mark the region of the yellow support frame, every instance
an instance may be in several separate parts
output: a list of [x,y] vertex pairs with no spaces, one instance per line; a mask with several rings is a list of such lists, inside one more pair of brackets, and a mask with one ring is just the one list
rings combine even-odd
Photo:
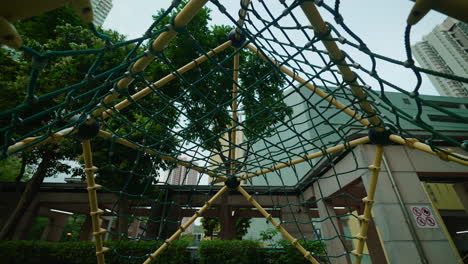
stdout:
[[95,239],[95,242],[97,261],[98,264],[104,264],[105,262],[104,253],[108,251],[109,249],[103,246],[103,239],[102,235],[106,233],[106,229],[101,228],[99,221],[99,216],[105,212],[98,208],[97,194],[97,190],[101,189],[102,186],[95,183],[94,174],[98,169],[97,167],[93,166],[92,154],[90,140],[87,139],[82,141],[83,156],[85,164],[85,169],[84,169],[86,176],[87,187],[90,209],[90,214],[92,222],[93,231],[93,235]]
[[[338,70],[341,72],[344,81],[350,84],[351,89],[355,98],[357,98],[362,109],[367,115],[368,119],[372,126],[377,127],[381,127],[384,123],[378,115],[376,111],[369,102],[365,101],[367,96],[365,92],[357,81],[357,76],[350,68],[347,64],[344,53],[340,50],[335,41],[331,40],[321,40],[327,50],[329,56],[332,61],[337,63]],[[325,23],[315,5],[313,2],[303,2],[300,6],[314,29],[316,34],[323,38],[332,38],[331,31]]]
[[369,166],[369,170],[371,170],[371,175],[367,195],[368,196],[361,200],[364,202],[365,206],[363,215],[361,215],[357,218],[361,221],[361,228],[360,233],[356,235],[358,241],[357,249],[352,251],[352,254],[356,256],[355,264],[360,264],[362,259],[364,246],[366,242],[367,238],[367,233],[371,216],[371,212],[374,201],[374,197],[376,189],[380,168],[381,163],[383,154],[383,145],[377,145],[374,159],[373,164]]
[[[203,7],[209,0],[190,0],[187,4],[175,17],[173,23],[169,30],[162,33],[154,40],[151,46],[153,52],[157,52],[161,51],[176,37],[178,33],[174,28],[182,27],[186,26],[193,18]],[[137,60],[130,69],[130,73],[139,73],[143,71],[153,60],[155,56],[151,53],[147,53],[145,56]],[[131,75],[121,79],[117,84],[116,87],[119,90],[127,89],[129,85],[133,82],[134,79]],[[118,93],[115,93],[104,98],[104,104],[108,104],[114,100],[118,97]],[[106,109],[103,107],[96,110],[95,113],[101,112]]]
[[284,163],[279,164],[269,168],[264,169],[260,171],[249,174],[240,178],[242,180],[251,178],[271,172],[294,165],[298,164],[305,161],[313,159],[335,152],[339,151],[359,145],[367,143],[371,140],[366,136],[361,138],[351,141],[345,144],[342,144],[326,149],[323,151],[316,152],[308,155],[304,158],[300,158]]
[[247,44],[247,48],[258,55],[261,58],[268,62],[269,61],[276,65],[279,70],[303,85],[307,88],[326,100],[328,102],[349,116],[361,123],[363,126],[368,127],[370,123],[367,119],[364,119],[358,114],[354,111],[348,108],[343,104],[338,101],[335,97],[331,96],[320,89],[320,88],[316,87],[286,67],[281,65],[280,63],[269,57],[263,54],[251,44]]
[[203,214],[203,212],[210,208],[213,203],[223,194],[228,190],[228,186],[225,186],[219,190],[215,195],[213,195],[211,199],[204,204],[202,208],[201,208],[183,225],[168,239],[153,253],[147,258],[143,264],[149,264],[167,249],[171,243],[181,235],[195,220]]
[[468,157],[457,153],[455,153],[451,150],[447,150],[447,152],[456,154],[456,157],[455,155],[451,155],[441,152],[434,152],[430,146],[426,144],[420,142],[416,139],[412,138],[408,139],[405,139],[397,135],[392,134],[391,136],[390,134],[390,140],[398,144],[405,145],[411,148],[417,149],[424,152],[434,155],[438,156],[441,159],[447,161],[452,161],[462,165],[468,166]]
[[237,86],[239,74],[239,61],[240,55],[238,52],[233,59],[233,78],[232,95],[233,101],[231,106],[232,110],[232,119],[230,135],[230,139],[229,146],[230,144],[229,153],[230,166],[231,174],[234,174],[234,170],[236,157],[237,130],[236,127],[238,123],[238,116],[237,112],[238,108],[238,102],[237,98],[238,94],[238,88]]
[[282,227],[280,223],[279,223],[275,220],[273,218],[252,196],[248,194],[242,186],[238,186],[237,189],[247,200],[250,203],[270,222],[274,225],[277,230],[293,245],[298,249],[309,262],[315,264],[319,264],[319,262],[312,256],[310,252],[305,249],[295,238],[291,236],[287,230]]
[[[374,126],[381,129],[383,122],[371,105],[365,101],[366,94],[356,80],[356,74],[348,67],[343,53],[338,47],[335,41],[329,40],[321,40],[327,50],[331,60],[335,62],[344,79],[350,86],[354,96],[360,100],[360,105],[369,118],[365,119],[341,103],[335,98],[319,89],[276,61],[260,53],[256,48],[250,44],[246,47],[263,59],[272,62],[284,73],[305,86],[366,127]],[[94,174],[98,169],[93,166],[90,140],[83,140],[82,144],[91,216],[98,264],[105,264],[104,253],[109,250],[103,246],[103,234],[107,231],[99,227],[99,215],[104,212],[98,208],[97,191],[102,187],[94,182]],[[372,172],[368,190],[368,196],[362,200],[365,204],[364,214],[358,217],[362,221],[360,234],[357,235],[358,243],[357,249],[352,252],[356,257],[356,264],[361,263],[363,249],[366,242],[367,231],[374,199],[383,151],[383,146],[377,145],[374,161],[369,168]],[[424,0],[417,0],[408,20],[408,24],[415,24],[431,8],[451,15],[463,21],[468,22],[468,2],[461,0],[448,0],[443,2]],[[300,158],[240,177],[239,180],[247,179],[284,168],[331,153],[370,142],[368,136],[329,148],[323,151],[310,154],[304,158]],[[239,185],[236,189],[301,252],[307,260],[315,264],[320,263],[306,250],[254,199]],[[149,264],[159,255],[192,224],[206,210],[229,188],[225,185],[208,201],[156,251],[143,263]],[[413,139],[404,139],[396,135],[391,135],[390,139],[394,142],[435,155],[444,160],[451,161],[468,166],[468,157],[459,154],[453,155],[433,151],[430,146]],[[313,2],[303,2],[301,7],[318,35],[324,38],[332,38],[328,27],[325,23]],[[143,149],[124,138],[116,138],[115,141],[130,148],[146,152],[161,158],[226,181],[227,177],[218,175],[210,171],[198,167],[194,167],[188,162],[181,161],[169,156],[160,155],[150,149]],[[206,4],[207,0],[191,0],[174,19],[174,27],[182,27],[188,24],[198,12]],[[232,42],[228,41],[209,52],[206,56],[200,57],[177,70],[177,74],[182,74],[207,60],[208,56],[213,56],[217,53],[231,46]],[[177,32],[171,27],[168,31],[161,33],[157,39],[152,43],[152,50],[156,52],[161,51],[176,37]],[[125,99],[111,108],[102,107],[93,113],[93,117],[99,117],[106,118],[130,105],[131,101]],[[92,13],[89,0],[76,0],[72,3],[85,22],[92,22]],[[132,96],[132,100],[137,100],[149,94],[154,87],[162,86],[177,78],[176,73],[172,73]],[[27,12],[41,13],[59,7],[67,0],[47,0],[45,5],[41,2],[41,10],[27,5]],[[155,56],[150,53],[140,59],[131,67],[131,73],[137,73],[143,71],[152,61]],[[5,15],[1,10],[0,15],[0,29],[9,34],[17,34],[9,22],[15,20],[14,16]],[[76,132],[72,127],[59,131],[33,146],[56,140]],[[9,147],[8,152],[14,151],[29,143],[34,142],[42,137],[29,137]],[[133,79],[130,75],[118,81],[117,89],[126,89]],[[235,54],[234,59],[233,81],[238,82],[239,54]],[[235,129],[231,133],[231,142],[234,146],[230,148],[230,159],[235,160],[235,147],[236,142]],[[236,126],[238,122],[237,113],[237,100],[233,100],[232,106],[233,114],[232,127]],[[105,97],[104,103],[108,104],[118,97],[118,93]],[[16,37],[9,41],[11,46],[18,47],[22,45]],[[105,138],[112,138],[111,134],[101,130],[98,135]],[[237,98],[237,86],[234,82],[232,93],[233,98]],[[17,12],[16,16],[28,17]],[[0,36],[6,40],[4,32]]]
[[159,80],[153,83],[152,85],[145,88],[130,96],[132,100],[125,99],[114,106],[115,107],[104,109],[98,109],[93,112],[93,116],[99,116],[102,112],[102,118],[105,119],[114,114],[115,114],[115,110],[119,111],[123,109],[132,104],[132,102],[140,99],[151,93],[152,89],[162,86],[177,78],[177,74],[182,74],[194,68],[208,59],[208,57],[212,57],[219,53],[223,51],[232,45],[232,41],[229,40],[210,51],[205,55],[199,57],[193,61],[187,64],[180,68],[175,72],[167,75]]

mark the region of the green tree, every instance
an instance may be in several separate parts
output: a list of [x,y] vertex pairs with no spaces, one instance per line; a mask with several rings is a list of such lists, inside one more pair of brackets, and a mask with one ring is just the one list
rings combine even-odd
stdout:
[[[213,239],[213,233],[215,232],[219,232],[221,228],[220,220],[217,218],[209,218],[205,217],[201,219],[201,222],[204,230],[204,234],[212,239]],[[251,223],[251,218],[236,218],[235,221],[235,239],[241,240],[247,233]]]
[[[6,144],[5,140],[11,140],[27,133],[33,128],[44,126],[59,127],[64,124],[57,119],[66,112],[86,104],[90,97],[70,103],[63,112],[51,111],[45,111],[62,103],[67,96],[72,96],[72,93],[58,95],[48,100],[38,101],[34,97],[57,91],[71,84],[80,82],[86,75],[89,66],[96,59],[95,55],[91,56],[55,57],[45,61],[39,62],[26,53],[4,49],[0,49],[0,62],[2,62],[2,74],[0,78],[0,112],[0,127],[8,129],[2,131],[1,144]],[[17,28],[27,46],[31,47],[40,52],[44,52],[48,50],[71,50],[101,47],[106,46],[104,40],[97,38],[90,30],[86,30],[69,8],[63,8],[40,16],[20,22]],[[0,239],[6,239],[12,236],[15,224],[19,221],[38,191],[45,177],[51,177],[61,173],[71,174],[71,168],[68,160],[75,160],[81,151],[76,148],[76,141],[72,138],[64,138],[60,144],[47,144],[26,150],[20,155],[21,165],[17,180],[22,178],[28,164],[34,168],[32,176],[28,181],[17,206],[10,216],[0,233]],[[116,64],[119,59],[118,53],[125,54],[132,48],[130,46],[121,50],[117,50],[106,53],[103,59],[103,63],[98,71],[103,72],[112,65]],[[39,77],[34,87],[33,97],[27,91],[30,70],[41,63]],[[112,41],[121,41],[125,37],[113,31],[106,31]],[[22,120],[38,113],[43,113],[40,119],[34,119]],[[80,92],[91,90],[92,84],[81,88]],[[17,107],[24,102],[28,103],[23,107]]]

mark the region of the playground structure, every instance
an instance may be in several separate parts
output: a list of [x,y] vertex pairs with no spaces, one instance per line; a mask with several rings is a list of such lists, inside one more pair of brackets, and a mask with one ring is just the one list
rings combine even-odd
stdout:
[[[435,130],[421,116],[426,106],[465,122],[467,117],[444,109],[419,97],[422,72],[468,84],[468,78],[423,69],[414,65],[409,44],[410,29],[432,8],[466,21],[467,4],[462,1],[446,1],[440,6],[428,6],[429,1],[417,1],[409,17],[405,35],[407,61],[402,62],[373,53],[346,25],[339,11],[340,1],[335,1],[335,6],[330,6],[324,1],[280,1],[285,9],[278,14],[270,14],[268,19],[259,17],[258,9],[270,10],[262,1],[257,6],[249,0],[242,0],[238,20],[227,12],[220,1],[211,1],[236,26],[226,41],[209,51],[204,50],[184,29],[208,1],[190,0],[164,29],[129,42],[112,44],[112,49],[131,44],[139,46],[146,41],[150,46],[145,54],[134,54],[133,50],[123,64],[98,74],[100,60],[96,59],[82,83],[74,84],[55,93],[34,96],[34,84],[40,76],[41,66],[33,67],[26,97],[40,100],[50,100],[60,95],[67,95],[55,109],[26,117],[21,113],[32,101],[28,100],[13,109],[1,113],[1,117],[12,120],[10,126],[1,129],[3,137],[2,150],[4,157],[44,144],[58,142],[61,138],[77,135],[81,141],[91,216],[98,263],[105,263],[105,253],[111,249],[104,247],[103,235],[108,231],[100,227],[99,217],[106,212],[99,208],[98,190],[106,188],[94,180],[100,169],[93,161],[93,140],[99,138],[108,144],[98,146],[111,153],[115,143],[137,153],[136,168],[140,156],[148,155],[189,168],[210,177],[213,182],[224,182],[224,186],[206,200],[185,224],[173,223],[179,227],[158,249],[143,256],[145,263],[151,263],[198,218],[230,193],[238,192],[289,241],[293,244],[310,263],[320,263],[319,259],[330,261],[343,255],[353,255],[355,263],[361,263],[367,237],[384,150],[389,145],[400,145],[436,156],[443,160],[468,166],[468,156],[440,146],[439,141],[460,151],[468,151],[468,143]],[[374,159],[368,168],[370,175],[366,196],[361,201],[364,207],[362,214],[356,216],[352,207],[347,206],[345,215],[359,219],[361,231],[351,237],[358,242],[356,248],[341,255],[318,255],[307,250],[299,241],[306,239],[320,241],[344,239],[339,235],[335,237],[294,237],[285,225],[309,225],[313,230],[315,219],[296,219],[293,212],[291,222],[280,223],[255,197],[260,194],[247,192],[245,185],[255,186],[257,178],[277,177],[282,184],[278,186],[270,186],[266,194],[277,188],[284,188],[286,178],[301,178],[298,166],[306,164],[311,170],[325,163],[334,168],[336,153],[353,152],[354,148],[364,144],[375,145]],[[167,125],[156,115],[165,113],[163,108],[156,114],[139,103],[147,95],[156,94],[162,98],[166,107],[177,109],[177,100],[158,93],[158,88],[177,80],[187,89],[197,90],[199,80],[214,78],[211,71],[202,72],[195,82],[184,77],[204,63],[208,63],[225,76],[230,75],[232,97],[221,104],[228,109],[231,125],[212,137],[211,141],[221,142],[222,149],[206,149],[206,143],[187,138],[180,132],[190,128],[184,123],[171,131],[182,141],[177,152],[166,153],[160,149],[161,144],[171,144],[145,130],[148,124]],[[154,83],[144,81],[144,70],[159,57],[162,62],[171,63],[164,54],[165,48],[179,35],[190,40],[203,55],[179,68],[169,65],[170,73]],[[284,81],[283,96],[249,117],[241,109],[249,99],[254,101],[259,98],[251,90],[274,74],[279,74]],[[42,54],[22,45],[21,38],[6,19],[2,19],[3,42],[11,47],[19,49],[36,59],[89,54],[98,55],[107,52],[106,48],[93,50],[53,51]],[[383,60],[406,68],[414,73],[418,82],[411,93],[381,78],[376,71],[377,60]],[[294,95],[310,107],[312,130],[302,131],[298,118],[305,114],[295,112],[284,119],[278,118],[272,107]],[[241,82],[242,66],[240,59],[242,50],[247,50],[268,65],[270,70],[259,77],[257,82],[248,84]],[[16,128],[38,120],[52,111],[61,112],[72,98],[93,98],[88,103],[67,111],[60,119],[69,121],[65,124],[51,120],[45,125],[40,125],[23,134],[14,136]],[[153,198],[145,191],[158,180],[144,178],[142,185],[144,190],[137,194],[126,189],[134,177],[142,177],[136,169],[123,172],[132,176],[119,189],[105,189],[131,198],[138,204],[138,199],[164,204],[160,198]],[[251,128],[244,123],[257,119],[265,111],[275,122],[267,133],[237,141],[239,133],[248,133]],[[417,116],[410,116],[392,103],[385,94],[385,87],[394,89],[407,96],[418,106]],[[284,33],[290,30],[301,31],[308,39],[308,43],[295,43],[289,39],[279,40],[268,30],[272,28]],[[338,44],[362,51],[369,56],[371,67],[366,69],[342,51]],[[92,22],[92,10],[89,1],[73,1],[75,9],[85,22]],[[133,109],[142,112],[150,121],[140,124],[131,124],[124,114]],[[349,39],[336,28],[322,19],[319,9],[330,12]],[[10,22],[36,14],[11,4],[9,12],[17,15]],[[34,12],[44,12],[58,7],[66,1],[49,1],[50,6],[43,2]],[[403,127],[402,122],[409,122],[427,134],[424,138]],[[318,202],[303,205],[287,201],[274,206],[279,208],[313,206]],[[300,89],[306,89],[320,99],[316,105],[303,96]],[[380,90],[372,90],[357,71],[376,82],[380,86]],[[338,115],[347,117],[346,125],[338,127],[330,121]],[[296,18],[298,11],[303,12],[312,28],[300,24]],[[298,24],[293,27],[281,26],[281,19],[288,16]],[[276,134],[290,134],[277,144],[268,139]],[[100,83],[88,91],[82,89],[91,80]],[[129,126],[130,132],[121,133],[112,122],[117,122],[119,127]],[[131,140],[134,133],[143,133],[143,141]],[[174,0],[165,15],[177,8],[180,3]],[[189,155],[193,160],[187,161],[178,158],[179,154]],[[179,116],[190,119],[190,112],[179,111]],[[339,184],[341,173],[336,172],[331,174]],[[147,32],[151,32],[163,18],[156,20]],[[161,225],[168,221],[164,217],[153,221]],[[262,22],[264,27],[258,29],[252,19]],[[133,86],[139,87],[135,93],[129,94],[128,89]],[[96,37],[109,40],[93,28]],[[181,202],[178,207],[191,206],[189,197],[185,204]],[[112,167],[112,157],[102,165]],[[338,216],[320,216],[321,221]],[[322,175],[317,175],[311,182],[319,181]],[[200,180],[192,190],[196,194]],[[200,122],[208,120],[213,116],[207,115]],[[310,137],[303,136],[304,132],[311,133]],[[232,67],[226,68],[226,63],[232,63]],[[111,209],[121,218],[121,213]],[[214,111],[221,111],[218,105]]]

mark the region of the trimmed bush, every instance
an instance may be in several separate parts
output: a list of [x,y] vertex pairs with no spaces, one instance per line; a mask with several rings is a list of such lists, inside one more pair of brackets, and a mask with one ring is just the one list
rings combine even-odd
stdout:
[[212,264],[216,263],[231,264],[251,264],[262,263],[262,255],[259,248],[258,242],[254,241],[246,240],[205,240],[207,241],[202,241],[199,248],[200,264]]
[[[1,264],[8,264],[18,263],[29,264],[41,264],[45,263],[50,264],[92,264],[96,263],[95,250],[93,242],[68,242],[56,243],[37,241],[0,241],[0,248]],[[138,242],[125,241],[121,242],[115,242],[105,243],[108,248],[116,248],[105,254],[107,263],[119,264],[142,263],[146,258],[146,254],[154,252],[162,243],[158,241],[144,242]],[[184,241],[175,241],[158,259],[160,263],[173,264],[185,264],[190,263],[190,255],[186,250],[188,243]],[[132,256],[132,258],[122,257],[123,256]]]
[[[299,250],[287,240],[280,240],[279,245],[284,249],[278,252],[272,252],[273,255],[268,257],[269,259],[273,260],[272,263],[277,264],[309,264],[310,262],[306,260]],[[329,263],[326,257],[317,257],[327,255],[326,250],[325,244],[320,241],[311,241],[299,240],[298,242],[307,250],[311,252],[315,259],[316,259],[322,264]]]

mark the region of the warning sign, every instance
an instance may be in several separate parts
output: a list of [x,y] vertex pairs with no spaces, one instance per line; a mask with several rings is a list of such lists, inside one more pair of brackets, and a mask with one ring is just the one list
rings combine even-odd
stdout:
[[422,228],[438,228],[438,226],[436,222],[434,214],[433,214],[431,209],[427,206],[411,206],[411,211],[415,221],[417,227]]

